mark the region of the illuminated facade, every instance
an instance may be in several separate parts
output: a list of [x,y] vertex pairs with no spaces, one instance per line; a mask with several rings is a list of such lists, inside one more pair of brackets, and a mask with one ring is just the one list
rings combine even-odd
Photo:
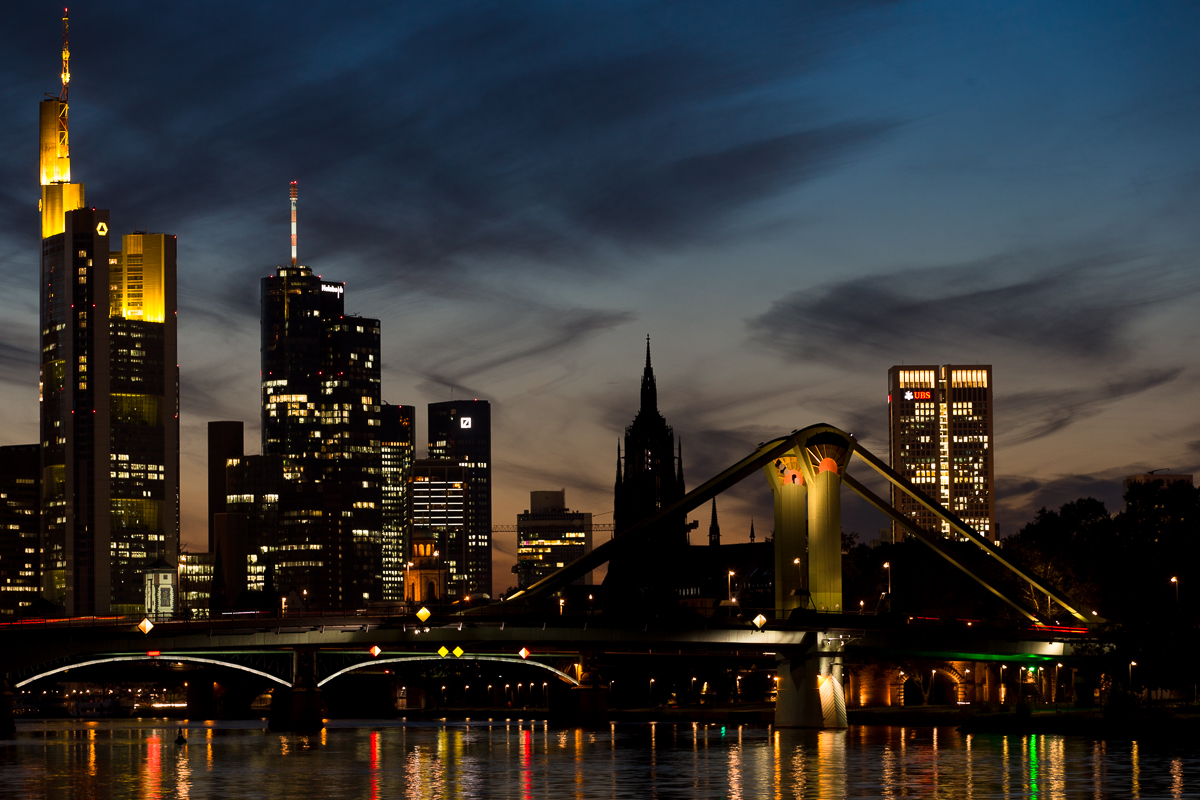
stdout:
[[40,561],[39,548],[40,488],[39,445],[0,446],[0,616],[12,616],[30,612],[40,593]]
[[404,600],[405,553],[407,549],[408,527],[408,481],[415,454],[415,407],[403,405],[397,406],[384,404],[382,408],[381,442],[382,496],[382,572],[384,600]]
[[[486,594],[490,595],[492,590],[491,515],[491,455],[490,402],[478,400],[433,403],[428,406],[428,453],[431,460],[444,459],[462,470],[461,477],[465,485],[462,528],[460,532],[449,532],[442,551],[447,561],[450,592],[456,596]],[[419,524],[415,515],[411,520],[414,526]]]
[[[994,473],[992,371],[991,365],[905,365],[889,369],[889,423],[891,467],[986,538],[995,541]],[[893,486],[892,504],[922,527],[950,535],[950,527]],[[895,525],[897,541],[904,533]]]
[[[446,594],[451,597],[460,597],[472,594],[466,569],[467,509],[472,501],[471,492],[474,486],[468,479],[468,469],[449,459],[416,459],[410,471],[408,496],[411,539],[408,548],[408,562],[416,561],[416,541],[433,541],[436,545],[438,570],[444,570],[446,577]],[[413,599],[413,586],[411,578],[405,589],[405,598]]]
[[[592,513],[567,510],[564,490],[553,491],[531,491],[530,510],[517,516],[518,548],[516,572],[518,576],[518,588],[525,589],[542,578],[592,550]],[[574,583],[591,585],[592,577],[590,572]]]
[[[264,564],[276,589],[283,593],[307,591],[310,608],[354,608],[382,599],[382,417],[380,391],[380,322],[344,313],[344,283],[327,281],[296,261],[296,184],[291,184],[292,262],[261,281],[261,352],[262,456],[245,459],[246,466],[227,473],[227,511],[247,514],[249,556],[256,566]],[[247,590],[267,587],[250,575]]]
[[178,596],[179,606],[187,618],[205,618],[209,616],[214,563],[212,553],[192,553],[180,552],[178,564]]
[[40,299],[42,511],[41,515],[42,595],[74,614],[137,612],[144,608],[143,572],[148,561],[160,556],[172,562],[177,558],[179,514],[178,447],[178,377],[176,327],[176,236],[135,231],[114,242],[107,210],[84,207],[83,185],[71,183],[67,93],[69,70],[64,17],[63,88],[59,98],[41,102],[39,140],[42,230]]

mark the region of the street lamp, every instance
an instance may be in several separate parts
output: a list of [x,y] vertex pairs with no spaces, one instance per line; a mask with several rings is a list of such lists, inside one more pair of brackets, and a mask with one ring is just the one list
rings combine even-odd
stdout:
[[560,598],[559,602],[560,612],[560,616],[562,616],[564,612],[565,599],[561,598]]
[[653,684],[655,683],[655,679],[651,678],[649,681],[649,704],[653,707]]
[[888,594],[890,598],[892,591],[892,576],[890,570],[890,562],[886,562],[882,565],[884,569],[887,570],[888,580]]
[[1137,661],[1131,661],[1129,665],[1129,681],[1130,691],[1132,691],[1132,668],[1137,665]]
[[733,600],[732,589],[732,578],[736,573],[733,571],[729,571],[727,581],[728,586],[729,598],[730,602],[734,601]]
[[1170,580],[1174,585],[1176,596],[1176,600],[1178,604],[1179,598],[1179,582],[1177,577],[1172,577]]

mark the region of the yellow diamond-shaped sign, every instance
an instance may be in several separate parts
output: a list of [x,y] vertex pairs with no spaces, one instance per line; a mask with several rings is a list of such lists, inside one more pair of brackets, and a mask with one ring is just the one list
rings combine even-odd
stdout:
[[450,651],[444,646],[441,646],[437,652],[441,657],[446,657]]
[[97,224],[96,228],[97,232],[101,236],[105,236],[108,231],[108,225],[102,221]]
[[523,647],[518,653],[522,659],[526,659],[532,653],[527,648]]
[[155,627],[153,624],[148,618],[144,618],[142,622],[137,626],[144,634],[148,634]]
[[421,622],[425,622],[432,614],[427,608],[423,607],[415,614]]
[[460,658],[464,653],[463,649],[457,645],[456,648],[452,651],[456,658]]
[[753,619],[754,624],[760,629],[761,629],[767,620],[761,613]]

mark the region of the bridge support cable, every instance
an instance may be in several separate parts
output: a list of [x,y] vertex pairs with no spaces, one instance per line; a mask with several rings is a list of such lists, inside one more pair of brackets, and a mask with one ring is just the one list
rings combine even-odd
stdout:
[[[937,502],[933,500],[908,480],[894,471],[879,458],[856,442],[854,452],[873,469],[895,486],[942,520],[948,523],[953,530],[998,560],[1008,570],[1051,598],[1080,622],[1091,623],[1104,621],[1095,614],[1090,618],[1086,616],[1077,604],[1043,578],[1038,576],[1007,555],[999,548]],[[886,508],[894,510],[889,502]],[[884,510],[891,516],[891,512]]]
[[795,435],[764,443],[752,454],[687,494],[682,498],[654,515],[641,521],[562,568],[505,600],[500,605],[513,604],[517,601],[530,601],[537,600],[569,584],[607,562],[616,554],[628,547],[638,546],[645,535],[652,535],[659,524],[675,515],[692,511],[786,453],[796,447]]
[[[1034,622],[1044,622],[1039,615],[1003,589],[991,585],[951,553],[951,549],[939,546],[940,539],[919,529],[910,529],[908,521],[887,502],[844,473],[850,453],[838,454],[841,447],[850,450],[881,475],[999,562],[1002,566],[1051,598],[1080,622],[1089,623],[1104,621],[1094,614],[1089,619],[1070,598],[996,547],[857,442],[853,436],[828,425],[821,424],[794,431],[790,435],[759,445],[756,451],[652,516],[645,519],[557,571],[501,602],[498,607],[540,600],[592,571],[629,547],[642,545],[646,536],[654,536],[664,520],[690,512],[758,470],[765,469],[774,489],[778,488],[768,465],[772,464],[786,479],[788,471],[801,471],[810,492],[823,481],[836,485],[832,478],[837,476],[957,567]],[[809,525],[822,515],[818,514],[806,523],[796,522],[794,528],[807,539]],[[830,490],[824,504],[831,512],[838,506]],[[782,601],[777,594],[777,608],[788,611],[796,601]],[[831,598],[840,592],[840,580],[829,581]],[[777,562],[776,576],[787,575],[787,566]],[[464,613],[488,613],[485,606]],[[809,542],[790,544],[807,550]],[[777,534],[776,548],[782,552],[781,541]],[[814,563],[808,565],[810,585]],[[836,553],[840,559],[840,542]]]
[[1006,590],[993,585],[969,566],[951,546],[950,542],[937,534],[933,534],[921,528],[850,475],[844,475],[843,482],[858,494],[943,558],[977,582],[984,588],[1005,602],[1031,621],[1040,624],[1045,622],[1037,612],[1028,608],[1026,604]]

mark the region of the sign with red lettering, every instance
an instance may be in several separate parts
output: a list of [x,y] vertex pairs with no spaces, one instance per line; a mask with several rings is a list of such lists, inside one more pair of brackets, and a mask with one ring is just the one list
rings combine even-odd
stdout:
[[933,400],[933,389],[914,389],[912,390],[907,390],[904,394],[904,400],[924,400],[926,401]]

